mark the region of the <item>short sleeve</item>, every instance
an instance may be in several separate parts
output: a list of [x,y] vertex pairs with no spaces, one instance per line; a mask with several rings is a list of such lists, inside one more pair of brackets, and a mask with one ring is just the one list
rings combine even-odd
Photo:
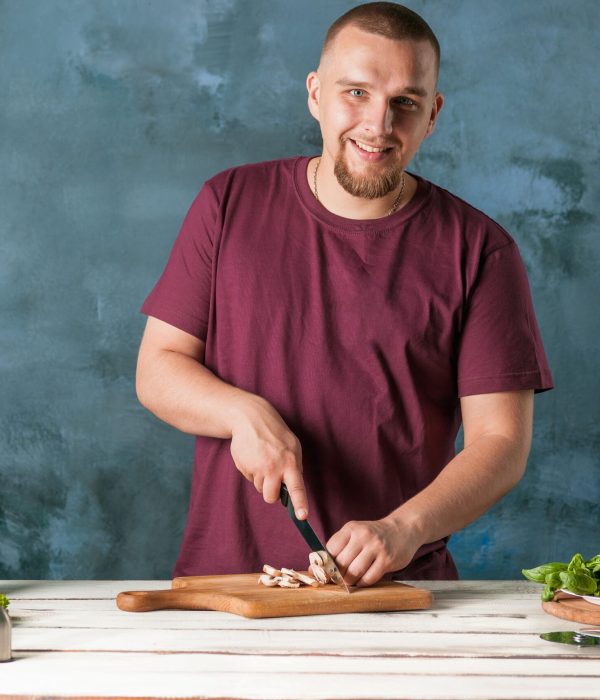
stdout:
[[533,389],[538,393],[553,388],[553,381],[544,350],[534,310],[525,268],[516,245],[513,241],[488,254],[481,262],[477,277],[468,297],[465,318],[459,344],[457,379],[459,396],[525,389]]
[[205,184],[189,208],[162,274],[140,309],[141,313],[158,318],[202,340],[206,339],[210,307],[213,251],[218,217],[218,200],[210,185]]

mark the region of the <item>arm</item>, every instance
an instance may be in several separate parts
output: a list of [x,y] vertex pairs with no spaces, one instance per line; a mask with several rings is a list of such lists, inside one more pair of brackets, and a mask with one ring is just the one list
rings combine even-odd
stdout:
[[349,522],[329,539],[327,547],[342,569],[346,583],[372,586],[387,572],[401,569],[408,565],[421,545],[435,541],[464,527],[479,517],[516,485],[523,475],[531,444],[533,413],[533,389],[461,397],[464,432],[464,449],[449,462],[432,483],[382,520]]
[[254,485],[268,503],[278,501],[281,481],[285,481],[299,518],[307,518],[308,506],[302,476],[301,448],[298,440],[272,406],[264,399],[221,380],[203,364],[205,345],[203,341],[156,318],[149,317],[139,351],[136,378],[136,389],[139,401],[159,418],[186,433],[226,439],[231,439],[231,452],[236,467]]

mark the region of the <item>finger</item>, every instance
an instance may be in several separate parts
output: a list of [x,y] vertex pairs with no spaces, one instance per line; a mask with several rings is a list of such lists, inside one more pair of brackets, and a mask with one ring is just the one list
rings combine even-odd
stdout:
[[271,477],[267,476],[264,480],[262,487],[262,492],[264,500],[268,503],[274,503],[279,500],[280,495],[281,481],[280,477]]
[[355,584],[358,587],[366,587],[371,586],[378,582],[383,577],[386,572],[380,560],[376,558],[368,569],[364,572],[362,576]]
[[374,553],[362,550],[358,556],[351,561],[343,577],[348,585],[355,585],[358,581],[363,579],[364,576],[372,567],[377,558]]
[[296,517],[300,520],[305,520],[308,516],[308,501],[302,477],[299,471],[295,470],[290,470],[284,474],[284,480],[293,505]]
[[347,538],[342,548],[337,547],[338,553],[336,554],[327,546],[328,551],[333,555],[343,576],[346,572],[349,566],[360,554],[362,550],[362,544],[352,537],[352,531],[347,526],[339,533]]
[[326,544],[327,551],[337,560],[339,554],[347,545],[351,537],[351,530],[346,523],[340,530],[339,530],[330,537]]
[[253,481],[255,487],[258,492],[262,494],[263,492],[264,477],[262,475],[258,474],[254,476]]

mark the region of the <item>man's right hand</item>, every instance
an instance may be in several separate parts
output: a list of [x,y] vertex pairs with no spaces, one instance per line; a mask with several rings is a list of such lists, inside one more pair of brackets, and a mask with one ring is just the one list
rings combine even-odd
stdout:
[[302,476],[302,452],[299,440],[290,430],[274,407],[261,397],[247,393],[238,403],[236,417],[232,423],[231,453],[236,466],[246,479],[252,482],[267,503],[274,503],[279,500],[281,482],[286,484],[298,519],[306,519],[308,515],[308,502]]

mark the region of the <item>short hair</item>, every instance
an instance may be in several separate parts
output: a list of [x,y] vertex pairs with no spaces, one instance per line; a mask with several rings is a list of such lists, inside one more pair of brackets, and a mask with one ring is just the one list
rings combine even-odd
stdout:
[[400,4],[392,2],[370,2],[356,6],[335,20],[328,30],[323,45],[321,58],[340,31],[347,26],[352,25],[366,32],[378,34],[391,39],[400,40],[428,41],[434,50],[436,58],[436,78],[439,73],[440,59],[440,46],[436,36],[431,28],[419,14]]

